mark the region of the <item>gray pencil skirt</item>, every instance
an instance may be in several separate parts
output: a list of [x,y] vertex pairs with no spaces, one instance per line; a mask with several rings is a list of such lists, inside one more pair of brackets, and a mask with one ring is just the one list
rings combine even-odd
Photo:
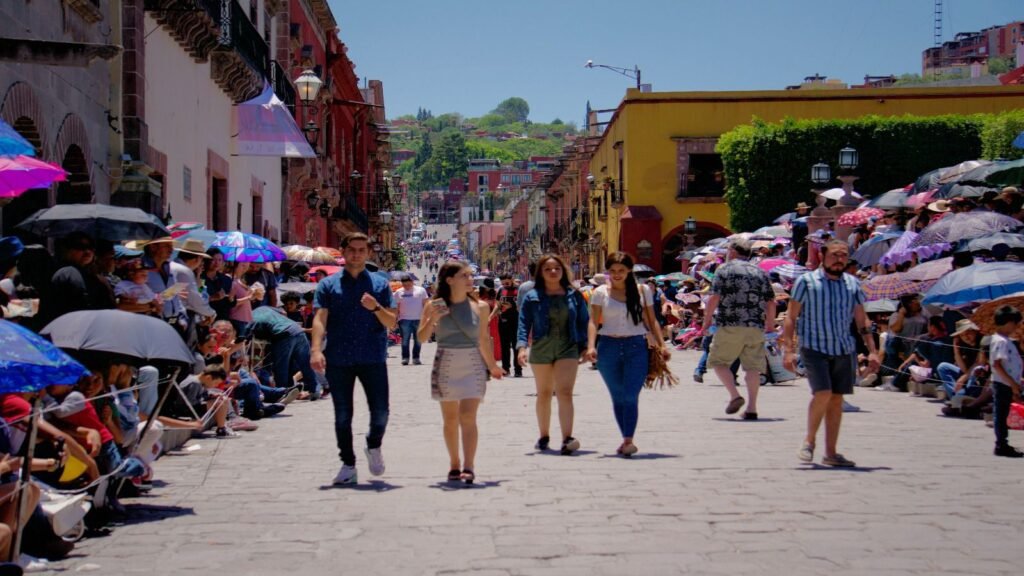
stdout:
[[487,369],[480,352],[479,348],[438,348],[435,357],[431,377],[431,395],[433,399],[440,401],[455,401],[467,399],[483,399],[486,391]]

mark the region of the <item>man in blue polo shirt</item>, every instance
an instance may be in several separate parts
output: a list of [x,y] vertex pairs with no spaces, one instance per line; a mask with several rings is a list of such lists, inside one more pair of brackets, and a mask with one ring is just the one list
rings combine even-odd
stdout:
[[[388,279],[385,275],[370,273],[365,267],[369,254],[369,239],[364,233],[352,233],[343,239],[341,246],[346,263],[343,270],[322,280],[317,287],[314,298],[315,315],[313,320],[311,364],[315,371],[326,372],[334,407],[336,440],[343,465],[333,484],[355,484],[357,480],[356,461],[352,438],[353,395],[355,380],[359,379],[365,392],[370,413],[370,424],[365,451],[371,474],[380,476],[385,469],[381,446],[389,415],[389,392],[386,362],[388,330],[394,328],[397,316]],[[327,338],[325,351],[323,345],[325,333]]]

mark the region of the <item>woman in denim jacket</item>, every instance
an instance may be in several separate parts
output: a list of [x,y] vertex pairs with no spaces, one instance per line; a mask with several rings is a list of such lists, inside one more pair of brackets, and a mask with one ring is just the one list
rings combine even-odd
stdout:
[[530,364],[535,376],[537,391],[536,410],[540,436],[535,448],[542,451],[548,450],[552,393],[558,398],[559,418],[563,440],[561,450],[562,455],[570,455],[581,447],[579,441],[572,436],[574,413],[572,396],[580,357],[586,347],[589,322],[589,312],[584,298],[571,284],[571,271],[560,257],[548,253],[538,261],[534,288],[528,292],[520,309],[517,348],[520,365]]

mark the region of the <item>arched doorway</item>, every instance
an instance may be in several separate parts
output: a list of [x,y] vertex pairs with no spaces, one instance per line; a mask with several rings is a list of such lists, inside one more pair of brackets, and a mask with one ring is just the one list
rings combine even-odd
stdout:
[[78,204],[91,203],[93,198],[91,183],[88,171],[88,165],[83,151],[77,144],[67,146],[61,165],[68,174],[66,180],[58,184],[56,202],[58,204]]
[[[16,233],[15,226],[37,211],[49,207],[49,188],[28,190],[19,196],[2,205],[2,224],[3,236]],[[39,128],[33,119],[21,115],[11,125],[18,133],[32,144],[36,151],[36,158],[41,157],[42,147],[42,140]],[[19,236],[27,243],[38,243],[45,239],[18,232]]]
[[[680,226],[670,231],[663,241],[661,273],[666,273],[678,271],[680,267],[675,258],[689,246],[684,231],[684,227]],[[702,246],[712,239],[731,235],[731,231],[719,225],[709,222],[698,222],[693,244],[694,248]]]

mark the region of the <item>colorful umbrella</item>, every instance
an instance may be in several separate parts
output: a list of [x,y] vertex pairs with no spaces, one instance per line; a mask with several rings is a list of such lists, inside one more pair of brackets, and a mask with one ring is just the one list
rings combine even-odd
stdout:
[[911,246],[921,246],[956,242],[980,237],[1001,231],[1014,230],[1024,225],[1016,219],[995,212],[979,211],[953,214],[936,222],[929,224],[913,242]]
[[66,171],[58,165],[45,162],[26,155],[11,156],[0,156],[0,198],[11,198],[19,196],[27,190],[32,189],[49,187],[52,183],[65,180],[67,175]]
[[793,282],[800,276],[808,272],[808,268],[798,264],[792,263],[786,263],[771,270],[773,272],[779,275],[779,277],[789,282]]
[[901,274],[903,278],[914,281],[921,281],[936,280],[951,271],[953,257],[946,257],[921,263],[913,267]]
[[224,256],[225,261],[238,262],[261,263],[287,260],[285,253],[276,245],[263,237],[238,231],[231,232],[217,232],[217,240],[210,246],[220,249]]
[[909,280],[900,274],[889,274],[874,277],[862,283],[862,288],[868,301],[884,299],[895,299],[908,294],[916,294],[926,291],[935,281],[920,282]]
[[1024,291],[1024,263],[1010,262],[990,262],[988,263],[979,263],[952,271],[941,278],[927,291],[921,304],[938,304],[955,307],[977,302],[983,302]]
[[885,211],[877,208],[867,207],[856,209],[840,216],[837,222],[837,226],[846,226],[853,227],[860,226],[867,223],[872,218],[880,218],[885,215]]
[[788,264],[795,264],[792,260],[781,258],[768,258],[758,262],[757,266],[763,271],[768,272],[780,266]]
[[[995,332],[995,326],[994,317],[995,311],[1004,306],[1011,306],[1019,310],[1024,310],[1024,293],[1017,293],[995,299],[985,303],[977,308],[970,319],[979,327],[981,332],[985,334],[991,334]],[[1019,341],[1024,340],[1024,323],[1018,325],[1017,331],[1010,336]]]
[[322,250],[300,245],[290,245],[281,247],[288,260],[313,264],[330,264],[332,265],[336,263],[336,258],[331,254]]
[[951,244],[943,242],[925,245],[915,245],[920,236],[914,232],[906,231],[900,237],[880,259],[879,263],[886,266],[901,264],[912,260],[915,255],[920,260],[930,258],[952,249]]
[[930,203],[936,195],[938,191],[938,188],[933,188],[928,190],[927,190],[910,195],[906,200],[904,207],[916,209],[926,205]]
[[52,384],[73,384],[89,372],[83,366],[41,336],[13,322],[0,319],[0,394],[32,392]]
[[338,249],[330,247],[324,246],[318,246],[313,249],[321,252],[325,252],[329,254],[333,257],[337,259],[343,257],[342,252]]
[[205,225],[197,222],[177,222],[167,226],[167,229],[171,231],[171,236],[176,239],[192,231],[205,229]]
[[21,155],[28,156],[36,156],[35,147],[8,124],[0,118],[0,156],[17,156]]

